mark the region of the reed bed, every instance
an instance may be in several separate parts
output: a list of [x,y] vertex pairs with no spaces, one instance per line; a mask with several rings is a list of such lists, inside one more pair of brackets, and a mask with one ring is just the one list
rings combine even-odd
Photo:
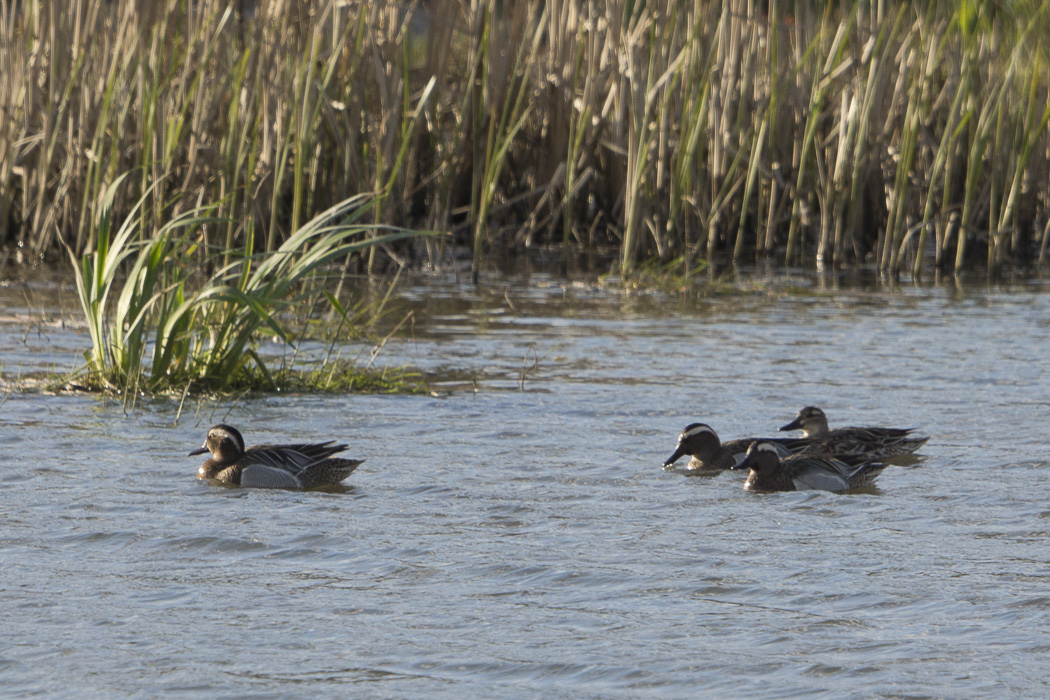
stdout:
[[[974,0],[932,0],[926,3],[652,0],[432,0],[425,2],[330,0],[190,1],[0,0],[0,239],[33,259],[69,247],[77,257],[100,247],[96,223],[107,205],[115,222],[135,217],[135,236],[144,241],[163,236],[173,222],[207,209],[218,244],[227,250],[276,251],[312,217],[359,192],[375,198],[370,223],[448,231],[453,237],[364,249],[353,260],[371,272],[384,270],[390,259],[440,266],[447,259],[447,241],[471,249],[474,272],[495,255],[543,244],[611,249],[627,274],[644,261],[682,261],[687,270],[702,260],[772,258],[784,264],[875,265],[884,273],[977,267],[991,271],[1044,261],[1050,232],[1050,13],[1047,2],[981,3]],[[122,189],[110,198],[111,184],[130,171]]]

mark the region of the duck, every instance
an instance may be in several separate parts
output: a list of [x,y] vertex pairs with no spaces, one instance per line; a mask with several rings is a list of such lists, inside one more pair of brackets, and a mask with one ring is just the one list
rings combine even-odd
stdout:
[[198,479],[213,480],[243,487],[300,490],[337,485],[349,476],[364,460],[337,458],[332,456],[347,449],[347,445],[329,442],[308,444],[258,445],[246,449],[242,434],[231,425],[219,424],[209,429],[203,446],[190,452],[188,457],[210,452],[211,456],[198,470]]
[[781,457],[788,457],[794,452],[806,448],[804,440],[793,438],[753,438],[732,440],[722,444],[717,434],[709,425],[702,423],[694,423],[687,426],[679,436],[676,449],[663,465],[666,469],[686,454],[692,456],[686,468],[691,471],[702,470],[729,470],[742,459],[752,443],[759,440],[775,449]]
[[735,470],[751,469],[744,486],[745,490],[771,492],[805,490],[820,490],[839,492],[873,485],[876,478],[887,467],[885,463],[859,455],[824,456],[811,454],[799,454],[783,458],[772,443],[755,441],[748,449],[743,460],[731,468]]
[[829,430],[827,418],[823,410],[814,406],[807,406],[800,410],[793,421],[781,427],[780,431],[802,430],[807,446],[799,452],[837,456],[844,455],[861,455],[878,460],[889,459],[913,453],[929,440],[929,436],[912,436],[913,429],[874,427],[848,427]]

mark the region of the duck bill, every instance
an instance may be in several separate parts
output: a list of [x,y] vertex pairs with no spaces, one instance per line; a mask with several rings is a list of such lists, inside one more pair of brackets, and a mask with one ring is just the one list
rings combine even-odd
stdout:
[[205,446],[196,449],[190,452],[187,456],[193,456],[201,454],[208,452],[208,448]]
[[732,470],[736,470],[751,469],[751,461],[746,457],[729,468]]
[[790,423],[783,426],[779,428],[779,431],[786,431],[797,430],[802,429],[802,426],[798,418],[797,418]]
[[680,444],[673,454],[664,462],[663,467],[669,467],[679,459],[684,456],[685,456],[686,452]]

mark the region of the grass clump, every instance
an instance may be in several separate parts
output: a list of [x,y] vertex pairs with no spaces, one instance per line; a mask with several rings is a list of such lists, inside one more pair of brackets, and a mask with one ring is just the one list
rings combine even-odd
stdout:
[[371,367],[361,367],[352,362],[334,362],[322,366],[295,368],[282,368],[275,371],[265,372],[252,367],[246,369],[241,384],[230,386],[229,391],[275,391],[291,393],[330,393],[407,394],[424,393],[429,390],[421,373],[404,368],[384,369],[375,369]]
[[248,389],[332,389],[340,387],[382,387],[382,391],[405,386],[404,375],[389,377],[336,361],[322,371],[307,371],[284,362],[278,372],[258,353],[259,340],[265,333],[287,346],[295,346],[288,328],[288,318],[323,301],[339,316],[339,329],[357,333],[364,310],[349,314],[325,285],[334,264],[354,255],[366,255],[372,248],[415,236],[417,232],[364,223],[376,200],[362,195],[346,199],[307,222],[273,252],[254,254],[250,227],[244,250],[211,249],[202,243],[204,228],[226,223],[208,215],[214,206],[173,218],[149,237],[142,235],[137,206],[116,231],[112,230],[112,201],[123,178],[119,178],[107,191],[96,231],[97,249],[79,259],[70,249],[78,293],[93,343],[77,381],[92,388],[124,394],[197,391],[220,392]]

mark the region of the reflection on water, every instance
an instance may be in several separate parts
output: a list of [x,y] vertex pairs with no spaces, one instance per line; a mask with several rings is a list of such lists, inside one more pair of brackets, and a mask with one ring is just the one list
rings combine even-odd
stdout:
[[[536,275],[493,279],[479,289],[436,278],[405,287],[389,324],[411,309],[414,321],[376,361],[417,366],[449,379],[447,394],[432,396],[302,396],[187,402],[177,427],[178,400],[156,399],[125,417],[120,402],[91,397],[14,394],[0,407],[5,466],[0,475],[3,640],[0,644],[0,684],[13,696],[92,697],[179,695],[213,697],[589,696],[796,695],[1040,696],[1050,669],[1044,653],[1050,604],[1045,481],[1050,296],[1038,283],[978,288],[901,286],[887,291],[832,278],[754,278],[727,283],[733,294],[620,294],[588,281]],[[806,404],[822,405],[834,425],[865,423],[914,427],[933,436],[916,463],[888,467],[875,489],[852,493],[745,494],[742,474],[726,472],[694,478],[660,468],[684,424],[703,419],[726,438],[773,433]],[[195,480],[199,459],[184,456],[220,420],[239,426],[249,443],[342,438],[365,462],[348,480],[346,493],[272,492],[222,488]],[[41,306],[1,295],[11,321],[0,324],[5,372],[67,365],[88,341],[72,323],[25,335],[24,324]]]

